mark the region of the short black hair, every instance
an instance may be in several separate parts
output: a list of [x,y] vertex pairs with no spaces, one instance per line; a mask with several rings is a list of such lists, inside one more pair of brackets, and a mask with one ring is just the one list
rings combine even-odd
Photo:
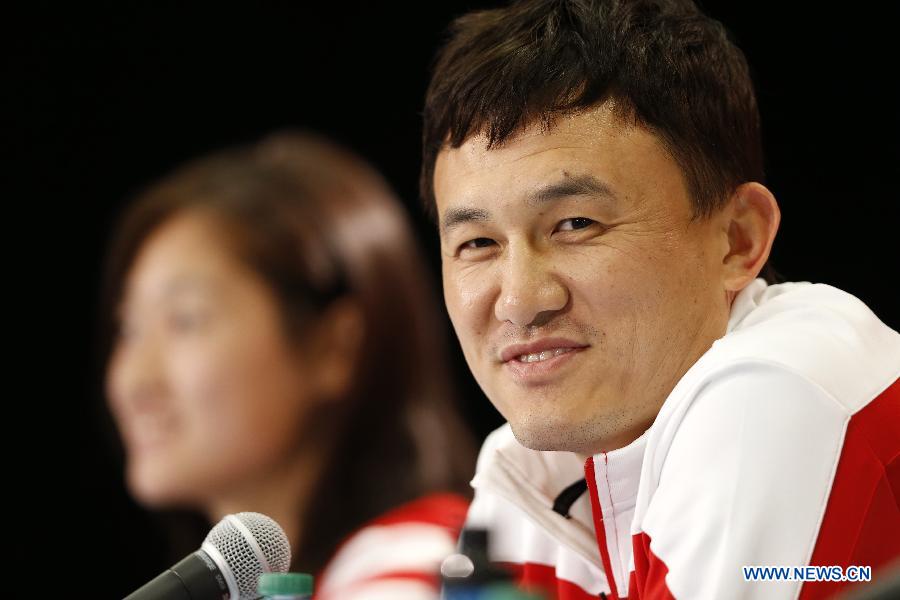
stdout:
[[433,179],[436,157],[445,146],[458,147],[473,135],[485,133],[490,148],[501,144],[527,125],[539,121],[548,129],[557,115],[584,110],[603,101],[614,100],[618,116],[629,119],[656,135],[682,170],[692,201],[694,217],[707,216],[722,205],[737,186],[746,181],[765,182],[759,114],[749,68],[744,56],[721,23],[703,14],[691,0],[521,0],[500,8],[469,13],[452,22],[449,39],[437,54],[424,106],[423,159],[419,188],[428,213],[436,217]]

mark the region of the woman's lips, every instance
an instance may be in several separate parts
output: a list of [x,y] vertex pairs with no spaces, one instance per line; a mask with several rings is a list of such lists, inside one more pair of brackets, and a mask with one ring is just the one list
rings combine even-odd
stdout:
[[174,420],[170,415],[155,414],[151,415],[132,416],[129,420],[124,431],[127,444],[131,450],[149,450],[163,443],[172,435],[174,428]]

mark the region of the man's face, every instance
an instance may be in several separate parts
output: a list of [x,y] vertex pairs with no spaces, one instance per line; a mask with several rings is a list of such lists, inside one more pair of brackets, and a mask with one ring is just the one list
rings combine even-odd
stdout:
[[695,219],[680,168],[649,131],[617,120],[607,103],[578,114],[559,118],[548,132],[534,124],[498,148],[487,150],[484,136],[471,137],[459,148],[442,150],[435,165],[434,186],[441,231],[443,285],[447,307],[467,361],[482,389],[510,424],[518,440],[529,448],[593,454],[627,445],[650,426],[667,395],[689,367],[725,332],[730,306],[722,284],[722,260],[728,249],[728,229],[721,218]]

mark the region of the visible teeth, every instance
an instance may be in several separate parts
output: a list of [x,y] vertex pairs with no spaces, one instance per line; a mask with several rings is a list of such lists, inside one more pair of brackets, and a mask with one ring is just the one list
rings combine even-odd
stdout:
[[559,348],[555,349],[543,351],[539,353],[525,354],[519,356],[517,360],[520,362],[527,363],[543,361],[551,358],[571,351],[573,348]]

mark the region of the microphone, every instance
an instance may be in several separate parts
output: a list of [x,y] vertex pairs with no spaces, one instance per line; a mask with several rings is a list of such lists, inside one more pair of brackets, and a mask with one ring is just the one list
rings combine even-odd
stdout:
[[291,559],[289,542],[282,528],[272,519],[262,514],[253,512],[243,512],[232,515],[227,515],[210,531],[199,550],[188,556],[128,596],[125,600],[249,600],[258,598],[257,584],[260,574],[271,572],[283,573],[288,571]]

